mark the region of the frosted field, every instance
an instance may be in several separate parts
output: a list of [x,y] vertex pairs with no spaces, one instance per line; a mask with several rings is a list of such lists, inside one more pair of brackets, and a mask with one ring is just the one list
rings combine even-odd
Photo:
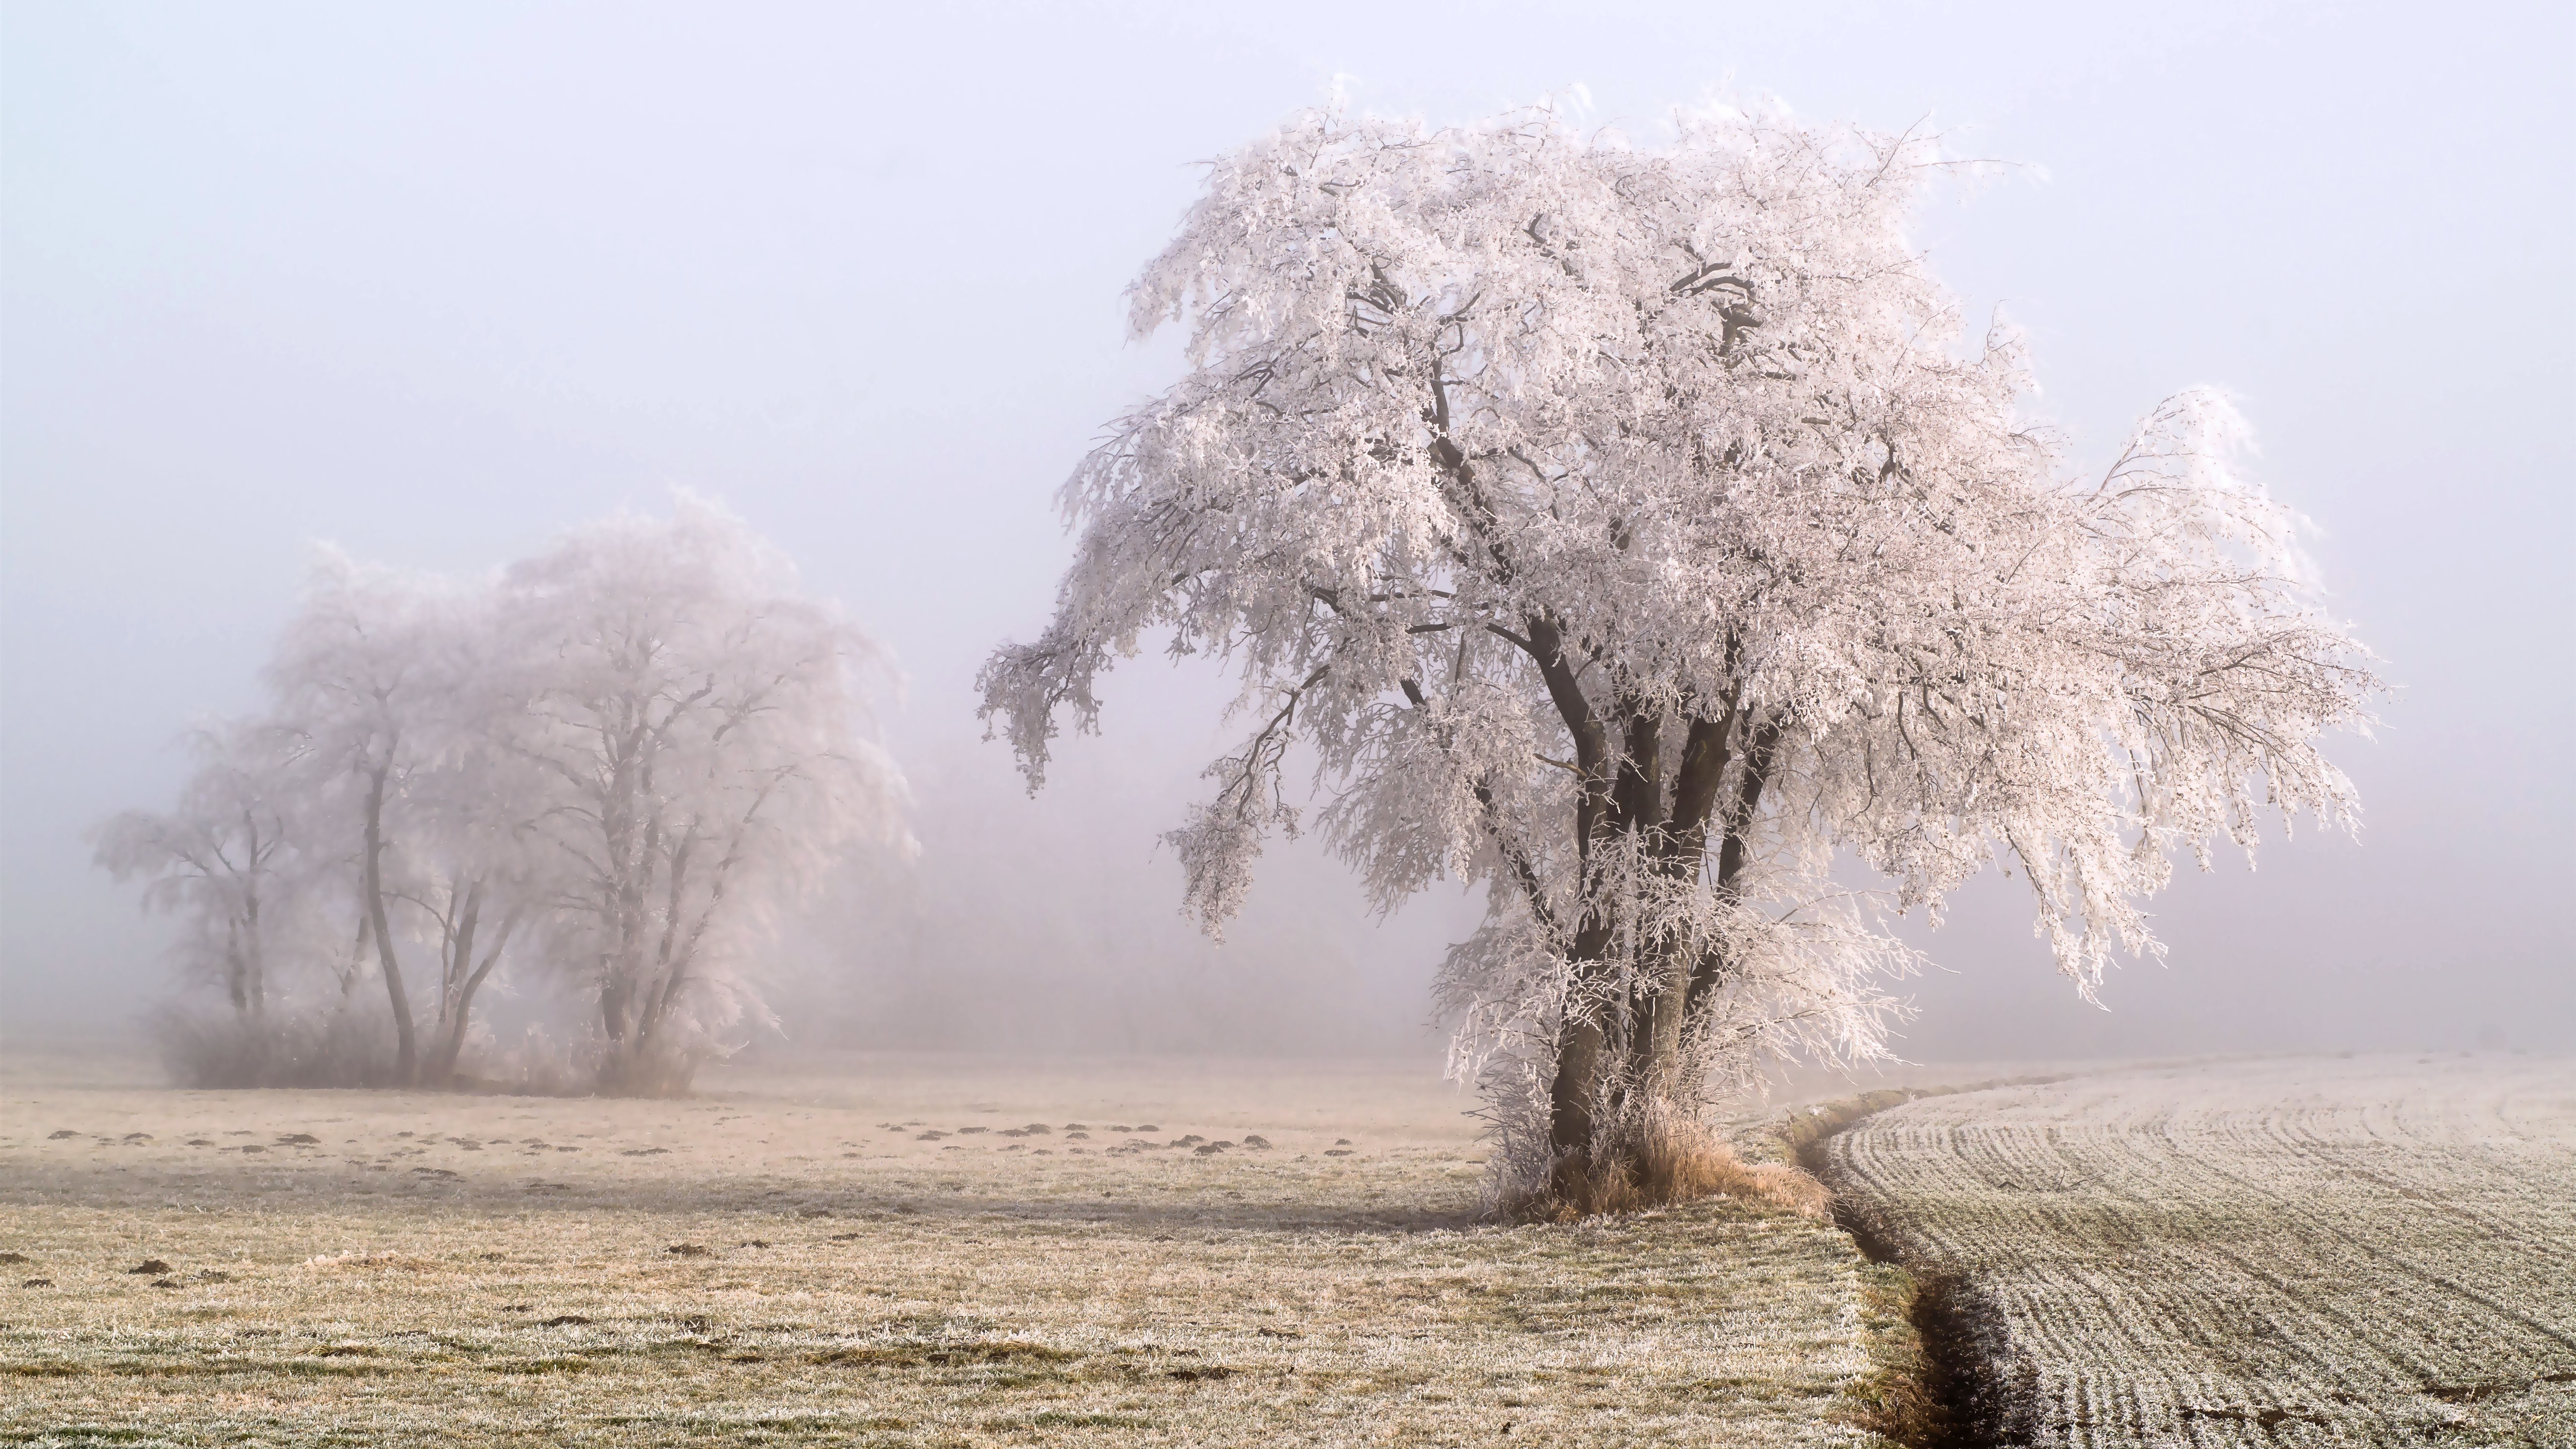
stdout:
[[1906,1349],[1892,1275],[1861,1262],[1842,1232],[1796,1215],[1717,1202],[1615,1226],[1495,1228],[1474,1223],[1481,1155],[1464,1099],[1424,1069],[1006,1069],[990,1063],[878,1062],[822,1075],[711,1073],[696,1100],[654,1103],[348,1092],[206,1093],[136,1088],[114,1069],[75,1083],[23,1054],[9,1064],[0,1144],[1,1443],[1406,1444],[1868,1444],[1885,1362]]
[[2576,1445],[2576,1066],[2487,1054],[2476,1058],[2315,1059],[2129,1072],[1917,1101],[1868,1118],[1826,1143],[1829,1175],[1847,1211],[1918,1270],[1948,1281],[1988,1375],[1982,1411],[2009,1440],[2047,1445]]

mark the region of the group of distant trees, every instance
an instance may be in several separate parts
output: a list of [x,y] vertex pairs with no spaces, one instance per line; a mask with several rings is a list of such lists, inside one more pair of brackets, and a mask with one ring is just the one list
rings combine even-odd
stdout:
[[720,507],[683,497],[667,521],[615,516],[477,584],[392,570],[325,553],[266,670],[267,711],[199,729],[196,768],[172,810],[121,814],[100,831],[98,861],[184,923],[183,964],[202,991],[171,1024],[198,1081],[452,1086],[478,1043],[476,1007],[500,985],[557,998],[557,1061],[597,1090],[650,1093],[684,1086],[693,1065],[765,1014],[753,955],[774,910],[856,841],[904,846],[900,776],[873,741],[863,679],[882,657],[832,606],[799,595],[787,562]]

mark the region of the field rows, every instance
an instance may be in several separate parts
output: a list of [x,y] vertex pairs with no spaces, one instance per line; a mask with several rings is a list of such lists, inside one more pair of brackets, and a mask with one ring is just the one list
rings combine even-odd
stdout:
[[1850,1217],[1920,1275],[1943,1283],[1974,1353],[1987,1433],[2041,1445],[2576,1444],[2576,1074],[2564,1063],[2489,1057],[2274,1062],[2124,1073],[1918,1101],[1869,1118],[1828,1142],[1829,1173]]

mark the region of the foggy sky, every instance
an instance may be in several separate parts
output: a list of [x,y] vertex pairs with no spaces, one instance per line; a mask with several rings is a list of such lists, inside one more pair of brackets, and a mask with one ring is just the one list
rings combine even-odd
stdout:
[[2569,254],[2575,29],[2563,4],[2467,7],[1716,5],[1692,4],[281,7],[14,5],[0,11],[0,1038],[122,1027],[167,980],[166,929],[90,866],[83,831],[118,808],[167,805],[186,763],[171,741],[197,714],[257,707],[256,672],[318,539],[402,565],[481,572],[619,505],[658,511],[674,485],[722,497],[898,652],[910,682],[887,732],[916,781],[926,853],[918,881],[852,885],[791,936],[812,1030],[919,1044],[1356,1051],[1425,1049],[1429,970],[1475,909],[1453,890],[1377,926],[1340,868],[1309,846],[1274,848],[1247,917],[1220,951],[1178,918],[1179,867],[1154,849],[1224,735],[1217,681],[1140,658],[1111,677],[1106,739],[1075,743],[1033,803],[972,719],[971,675],[992,644],[1039,629],[1069,550],[1051,495],[1107,418],[1177,375],[1175,347],[1126,343],[1121,288],[1172,233],[1204,159],[1341,88],[1358,107],[1464,121],[1580,84],[1596,119],[1651,138],[1665,108],[1713,93],[1776,94],[1806,118],[1948,129],[1955,149],[2025,169],[1926,211],[1920,234],[1975,325],[1998,307],[2032,333],[2046,412],[2099,464],[2135,415],[2187,384],[2228,387],[2255,424],[2271,489],[2313,518],[2330,598],[2404,685],[2376,739],[2339,748],[2364,800],[2365,840],[2270,838],[2258,872],[2183,873],[2153,908],[2172,959],[2116,972],[2097,1011],[2051,973],[2019,884],[1987,877],[1957,901],[1901,1051],[1918,1059],[2576,1042],[2568,946],[2571,514],[2563,438],[2576,377]]

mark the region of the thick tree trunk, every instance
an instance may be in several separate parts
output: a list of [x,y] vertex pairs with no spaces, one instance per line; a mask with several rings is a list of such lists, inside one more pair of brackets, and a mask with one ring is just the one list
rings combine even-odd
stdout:
[[1583,922],[1576,935],[1571,964],[1575,979],[1559,1029],[1550,1095],[1550,1145],[1560,1159],[1587,1152],[1596,1136],[1617,1053],[1613,1033],[1615,1005],[1603,990],[1606,955],[1614,933],[1607,910],[1588,901]]
[[[1561,1164],[1592,1173],[1610,1165],[1593,1160],[1629,1129],[1687,1117],[1693,1107],[1691,1026],[1726,970],[1722,951],[1709,943],[1642,942],[1630,993],[1623,1000],[1603,1000],[1597,988],[1608,980],[1617,902],[1588,901],[1572,954],[1578,989],[1560,1029],[1550,1097],[1550,1142]],[[1731,697],[1713,717],[1691,717],[1668,790],[1663,775],[1663,722],[1631,709],[1623,712],[1624,759],[1586,820],[1580,855],[1587,871],[1606,841],[1630,844],[1644,868],[1659,872],[1673,888],[1688,888],[1710,864],[1708,847],[1713,821],[1722,828],[1713,888],[1731,894],[1747,862],[1747,837],[1775,761],[1780,728],[1774,721],[1751,724],[1737,752],[1738,716]]]
[[376,941],[397,1034],[396,1083],[403,1086],[414,1082],[417,1062],[414,1024],[391,939],[382,881],[382,814],[388,766],[378,766],[371,775],[366,807],[364,880],[368,925]]
[[1583,692],[1576,669],[1566,656],[1562,631],[1555,619],[1543,612],[1525,619],[1528,651],[1537,665],[1574,745],[1579,783],[1576,806],[1577,868],[1585,882],[1570,962],[1575,978],[1560,1028],[1550,1096],[1550,1142],[1559,1158],[1584,1151],[1591,1142],[1611,1044],[1597,974],[1612,933],[1610,920],[1592,897],[1591,873],[1597,847],[1609,834],[1614,803],[1607,732]]
[[[1750,732],[1735,799],[1726,819],[1714,883],[1716,890],[1731,899],[1741,890],[1741,877],[1747,862],[1750,832],[1763,793],[1777,763],[1781,727],[1775,720],[1756,725]],[[1727,964],[1719,951],[1703,952],[1693,967],[1686,996],[1686,1009],[1694,1012],[1723,981]]]
[[1642,998],[1636,1005],[1630,1074],[1636,1089],[1656,1098],[1678,1098],[1685,1090],[1684,1074],[1691,954],[1681,942],[1657,946],[1643,964]]
[[629,730],[610,790],[610,805],[603,812],[604,844],[613,875],[602,903],[611,938],[601,981],[600,1014],[609,1045],[603,1067],[604,1085],[621,1085],[631,1076],[633,1059],[640,1044],[639,1017],[649,1001],[650,983],[642,981],[649,915],[645,904],[661,846],[660,818],[648,803],[653,779],[648,764],[640,760],[643,730],[640,722]]
[[1550,1096],[1550,1143],[1555,1154],[1561,1158],[1589,1151],[1595,1137],[1596,1118],[1610,1055],[1610,1040],[1598,1004],[1587,1010],[1570,1011],[1560,1025]]
[[227,934],[224,956],[224,979],[229,999],[238,1016],[247,1016],[249,1011],[245,988],[247,973],[241,941],[241,926],[238,919],[228,919],[226,928]]

